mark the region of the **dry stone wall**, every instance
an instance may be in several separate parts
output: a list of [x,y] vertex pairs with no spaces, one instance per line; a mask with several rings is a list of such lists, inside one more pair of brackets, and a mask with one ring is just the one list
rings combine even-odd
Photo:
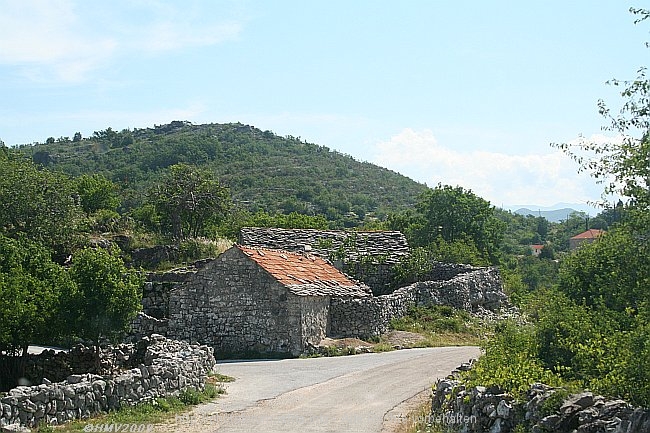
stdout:
[[409,247],[405,237],[400,231],[375,231],[361,232],[326,230],[304,229],[256,228],[242,228],[239,237],[239,244],[249,246],[283,250],[293,252],[304,252],[307,245],[311,252],[327,259],[342,253],[351,260],[361,257],[384,257],[386,263],[396,263],[403,257],[409,255]]
[[[440,420],[441,425],[450,420],[463,420],[463,425],[456,425],[461,431],[469,433],[512,433],[520,424],[533,433],[650,433],[650,410],[633,407],[623,400],[617,399],[609,399],[586,392],[571,395],[559,403],[559,409],[550,412],[545,402],[561,390],[540,383],[531,385],[524,400],[519,400],[495,387],[489,388],[478,386],[468,389],[454,376],[437,381],[432,398],[432,408],[429,420]],[[463,371],[472,367],[469,363],[459,367]]]
[[330,335],[338,337],[348,337],[367,338],[377,336],[387,331],[391,320],[406,315],[410,307],[417,306],[446,305],[472,312],[484,310],[496,311],[508,305],[507,296],[503,293],[500,275],[496,268],[475,268],[474,270],[460,274],[446,281],[433,281],[417,282],[399,289],[391,294],[365,298],[332,298],[330,309]]
[[54,383],[44,378],[39,386],[20,386],[11,390],[0,399],[0,428],[22,426],[33,427],[40,423],[56,425],[80,418],[87,418],[93,415],[165,396],[178,394],[182,390],[190,388],[200,390],[204,388],[206,375],[215,367],[215,360],[211,348],[170,340],[156,334],[150,338],[141,340],[137,345],[122,345],[123,358],[120,362],[129,362],[136,365],[133,368],[109,375],[85,374],[72,374],[63,381]]

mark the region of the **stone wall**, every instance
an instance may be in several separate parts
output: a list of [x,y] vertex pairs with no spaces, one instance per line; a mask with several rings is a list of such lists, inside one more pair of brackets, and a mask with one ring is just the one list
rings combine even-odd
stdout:
[[474,270],[459,274],[446,281],[433,281],[417,282],[397,290],[391,294],[374,297],[353,299],[339,298],[332,298],[330,310],[330,335],[338,337],[348,337],[367,338],[377,336],[387,331],[391,320],[406,315],[410,307],[417,306],[446,305],[472,312],[484,310],[496,311],[508,304],[507,296],[503,292],[499,271],[495,268],[474,268]]
[[170,340],[158,335],[154,335],[133,345],[123,345],[117,350],[122,353],[121,359],[116,359],[115,364],[133,365],[133,368],[107,375],[98,375],[90,373],[69,375],[65,380],[56,383],[44,378],[39,386],[20,386],[11,390],[0,399],[0,428],[19,425],[32,427],[40,423],[56,425],[79,418],[87,418],[93,415],[169,395],[174,395],[185,389],[191,388],[197,390],[204,389],[206,374],[215,367],[215,360],[211,348]]
[[303,322],[309,319],[307,310],[315,313],[309,329],[314,332],[314,328],[323,327],[322,331],[312,334],[316,336],[324,334],[326,326],[320,318],[327,312],[314,312],[316,308],[325,308],[325,301],[318,303],[299,299],[253,261],[239,249],[232,248],[209,263],[195,274],[191,280],[171,292],[168,337],[199,342],[212,346],[217,353],[240,353],[248,351],[262,353],[290,353],[298,356],[304,349]]
[[343,254],[351,260],[361,256],[366,257],[384,257],[385,263],[396,263],[400,258],[409,254],[409,246],[403,234],[397,231],[369,231],[363,232],[307,229],[253,228],[242,228],[239,237],[239,243],[246,246],[276,249],[293,252],[304,252],[306,245],[311,252],[327,259]]
[[[433,420],[450,421],[464,420],[463,425],[455,425],[461,430],[468,433],[509,433],[514,431],[518,425],[524,426],[526,430],[535,433],[568,433],[572,432],[585,433],[650,433],[650,410],[633,407],[621,399],[609,399],[587,392],[571,395],[564,399],[555,399],[554,394],[562,390],[542,384],[532,384],[524,400],[519,400],[497,388],[489,388],[478,386],[468,389],[453,376],[437,382],[432,397],[432,407],[429,421]],[[544,404],[550,398],[558,400],[555,404],[559,410]],[[469,364],[462,369],[472,368]]]
[[186,267],[179,268],[164,272],[152,272],[147,274],[146,278],[146,282],[143,288],[143,300],[142,298],[143,312],[148,315],[160,319],[169,317],[169,295],[172,289],[192,279],[196,272],[201,269],[209,263],[210,259],[197,261]]

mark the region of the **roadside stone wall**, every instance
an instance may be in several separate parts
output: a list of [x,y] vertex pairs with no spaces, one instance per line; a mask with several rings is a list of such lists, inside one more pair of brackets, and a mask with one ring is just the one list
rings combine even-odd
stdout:
[[[574,433],[650,433],[650,410],[633,407],[623,400],[617,399],[612,400],[587,392],[571,395],[558,403],[560,408],[550,413],[544,406],[545,402],[560,390],[543,384],[532,384],[526,395],[525,401],[518,401],[512,396],[497,388],[487,388],[479,385],[468,390],[454,376],[437,382],[432,398],[431,420],[465,420],[464,424],[455,426],[468,433],[512,433],[518,425],[523,425],[531,433]],[[464,370],[472,367],[468,364],[460,367]]]
[[431,281],[417,282],[399,289],[390,294],[365,298],[332,298],[330,309],[330,335],[338,337],[348,337],[367,338],[377,336],[387,331],[391,320],[405,316],[411,307],[416,306],[447,305],[475,313],[485,310],[496,311],[508,305],[508,299],[504,292],[499,272],[496,268],[476,268],[475,270],[462,273],[446,281]]
[[159,335],[154,335],[133,345],[122,345],[119,351],[123,353],[122,363],[136,365],[133,368],[106,375],[99,375],[90,373],[69,375],[65,380],[54,383],[44,377],[40,385],[15,387],[0,399],[0,428],[23,426],[32,427],[43,422],[53,426],[76,419],[89,417],[93,415],[169,395],[175,395],[188,388],[199,390],[204,388],[206,375],[215,367],[215,360],[211,348],[167,339]]

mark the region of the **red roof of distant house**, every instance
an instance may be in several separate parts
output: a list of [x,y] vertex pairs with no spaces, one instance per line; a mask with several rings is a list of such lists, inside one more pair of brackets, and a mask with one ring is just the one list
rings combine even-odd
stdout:
[[354,282],[325,260],[313,255],[306,255],[276,250],[249,247],[238,245],[237,247],[268,272],[283,285],[289,288],[298,295],[332,295],[369,296],[369,291],[358,283]]
[[598,237],[604,233],[604,230],[594,229],[590,229],[571,238],[572,239],[594,239]]
[[531,248],[534,250],[539,250],[543,249],[544,245],[540,245],[536,244],[535,245],[531,245]]

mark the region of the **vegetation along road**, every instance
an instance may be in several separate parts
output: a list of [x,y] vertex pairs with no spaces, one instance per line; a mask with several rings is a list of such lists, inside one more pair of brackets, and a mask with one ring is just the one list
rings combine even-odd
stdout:
[[176,417],[169,431],[182,432],[252,432],[371,432],[392,431],[408,413],[408,400],[429,389],[436,379],[446,376],[461,363],[479,355],[479,349],[475,347],[444,347],[406,350],[351,356],[299,359],[238,361],[220,363],[217,368],[219,373],[234,377],[237,381],[227,384],[227,394],[214,402],[197,407],[192,413]]

